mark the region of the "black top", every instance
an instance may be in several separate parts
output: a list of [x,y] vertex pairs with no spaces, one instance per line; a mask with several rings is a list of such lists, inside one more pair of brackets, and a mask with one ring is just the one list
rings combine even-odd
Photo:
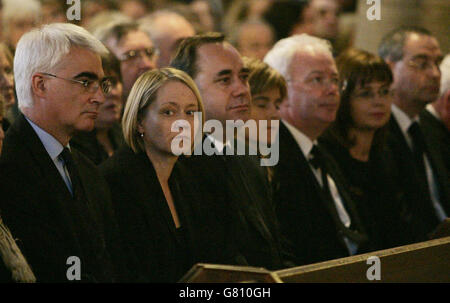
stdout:
[[[96,128],[90,132],[81,132],[79,133],[71,139],[70,144],[78,150],[80,151],[93,162],[98,165],[104,161],[109,158],[108,154],[100,143],[97,139],[96,134]],[[116,123],[111,128],[108,132],[108,136],[111,142],[112,146],[115,151],[125,144],[120,124]]]
[[328,151],[338,165],[344,177],[344,183],[352,199],[355,203],[358,213],[367,229],[371,243],[367,248],[368,251],[384,249],[400,245],[405,244],[399,235],[401,227],[400,218],[398,218],[399,204],[398,198],[399,194],[389,176],[388,165],[384,158],[386,156],[382,149],[372,148],[368,161],[361,161],[352,157],[348,149],[334,137],[327,133],[319,139],[320,146]]
[[138,264],[129,264],[130,268],[135,268],[135,280],[153,282],[177,282],[195,263],[236,264],[242,265],[232,237],[229,210],[212,199],[208,195],[178,160],[169,179],[169,185],[182,229],[177,230],[165,197],[153,166],[144,152],[136,154],[128,147],[123,147],[99,167],[110,186],[112,194],[114,207],[117,214],[122,235],[129,254],[137,257]]

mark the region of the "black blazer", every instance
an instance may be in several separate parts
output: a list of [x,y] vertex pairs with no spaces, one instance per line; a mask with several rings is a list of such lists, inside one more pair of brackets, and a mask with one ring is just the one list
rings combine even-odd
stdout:
[[[421,177],[415,164],[412,152],[408,145],[400,127],[394,117],[391,117],[389,124],[388,149],[388,159],[390,159],[389,167],[391,167],[390,174],[395,185],[399,189],[400,213],[399,215],[404,225],[403,242],[406,244],[429,240],[428,235],[433,232],[439,223],[429,195],[428,182]],[[442,158],[438,153],[435,145],[430,144],[431,141],[425,137],[429,153],[428,156],[438,184],[440,197],[440,202],[448,215],[450,212],[450,196],[449,192],[450,188],[448,177]]]
[[434,150],[433,153],[440,156],[446,168],[449,177],[450,167],[450,132],[443,123],[434,116],[426,109],[421,112],[420,117],[420,124],[422,128],[423,132],[428,143],[430,149]]
[[[96,129],[90,132],[83,132],[79,133],[72,138],[70,142],[71,147],[75,147],[79,151],[82,153],[97,165],[101,164],[104,160],[108,159],[109,156],[103,147],[97,139],[96,134]],[[115,151],[125,144],[120,124],[116,123],[118,124],[114,124],[108,132],[109,139],[111,140],[112,146]]]
[[[349,254],[343,239],[346,229],[340,221],[335,210],[334,202],[324,194],[320,185],[317,181],[302,151],[286,126],[281,122],[279,133],[279,148],[280,153],[279,162],[275,167],[274,178],[274,199],[275,207],[281,227],[282,232],[292,246],[294,252],[296,264],[303,265],[348,256]],[[365,231],[355,207],[349,196],[342,185],[342,178],[339,174],[336,166],[332,164],[332,160],[328,155],[324,154],[327,160],[328,165],[327,169],[328,173],[334,180],[352,221],[352,225],[355,225],[361,239],[353,238],[360,246],[361,251],[366,246]]]
[[110,203],[110,194],[106,183],[89,160],[72,148],[72,154],[84,188],[86,201],[76,204],[54,164],[39,138],[23,115],[20,115],[7,132],[0,162],[0,209],[5,223],[17,239],[17,244],[27,259],[36,277],[38,282],[67,282],[66,273],[70,266],[66,264],[68,256],[78,256],[81,261],[81,282],[106,281],[114,281],[116,273],[123,273],[119,257],[121,254],[117,228]]
[[[290,260],[289,250],[283,244],[276,215],[274,211],[270,189],[266,178],[256,164],[258,159],[254,159],[250,156],[224,155],[194,155],[183,160],[195,175],[197,180],[201,180],[201,184],[210,190],[213,199],[233,211],[233,216],[237,217],[234,235],[238,243],[239,250],[245,257],[250,266],[261,267],[274,270],[295,265]],[[210,139],[206,136],[203,144],[215,145]]]
[[207,263],[242,265],[246,264],[235,248],[233,236],[230,232],[231,226],[229,210],[215,200],[208,197],[208,194],[199,187],[197,182],[184,167],[180,162],[176,164],[169,180],[171,191],[184,235],[179,237],[161,187],[152,164],[144,152],[136,154],[128,147],[124,147],[101,165],[101,170],[111,188],[114,206],[117,214],[120,227],[126,246],[130,248],[129,253],[136,255],[139,263],[135,269],[137,273],[137,280],[155,282],[176,282],[196,263],[202,262]]

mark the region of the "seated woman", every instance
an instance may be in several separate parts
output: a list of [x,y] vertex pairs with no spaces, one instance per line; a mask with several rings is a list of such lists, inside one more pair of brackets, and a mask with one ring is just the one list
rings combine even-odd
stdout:
[[[279,106],[286,96],[287,92],[286,83],[282,75],[260,60],[246,57],[243,57],[244,65],[250,70],[248,83],[249,82],[252,98],[250,119],[255,120],[258,132],[257,134],[246,133],[246,139],[250,150],[255,150],[260,157],[262,157],[258,147],[260,143],[270,145],[276,140],[278,132],[278,125],[274,125],[273,121],[279,121]],[[272,180],[272,175],[271,166],[265,166],[267,178],[270,184]],[[265,132],[261,129],[265,124],[267,128]]]
[[[8,228],[4,224],[1,217],[1,212],[0,214],[0,283],[9,282],[35,282],[36,280],[34,275],[26,260],[18,247]],[[0,95],[0,154],[1,156],[2,145],[4,137],[4,133],[2,127],[4,112],[4,100],[2,95]],[[0,171],[0,186],[6,186],[6,180],[7,176],[3,176]]]
[[87,156],[93,162],[98,165],[111,156],[118,149],[125,144],[123,138],[120,125],[120,120],[123,106],[122,97],[122,87],[119,61],[111,54],[102,58],[102,63],[105,77],[109,79],[113,85],[110,91],[105,97],[105,102],[100,105],[98,117],[95,121],[95,127],[93,131],[84,133],[80,133],[73,137],[70,144]]
[[13,58],[11,53],[8,47],[4,43],[0,43],[0,94],[3,98],[4,102],[3,128],[6,132],[10,124],[14,123],[14,110],[13,106],[15,103],[14,85],[13,66]]
[[[230,216],[227,209],[217,204],[214,199],[207,199],[203,189],[177,159],[180,151],[192,151],[194,128],[194,112],[203,112],[203,106],[199,92],[192,79],[185,73],[170,67],[146,72],[137,79],[126,102],[122,124],[126,145],[100,166],[102,172],[110,186],[114,204],[125,246],[130,248],[129,256],[136,256],[137,264],[129,264],[136,272],[136,277],[139,281],[162,282],[177,282],[196,262],[203,262],[225,264],[234,264],[237,255],[228,230]],[[173,130],[182,128],[182,133]],[[181,137],[182,143],[176,140]],[[182,150],[175,150],[176,146]]]
[[395,191],[389,183],[387,169],[383,151],[388,122],[390,117],[392,98],[390,88],[393,78],[390,68],[380,57],[362,50],[351,49],[341,54],[337,59],[337,65],[341,79],[340,83],[341,101],[335,122],[330,127],[319,139],[319,143],[334,157],[341,170],[347,182],[349,191],[358,208],[358,212],[369,231],[372,250],[387,248],[399,244],[393,241],[397,220],[393,218],[394,210],[390,207],[395,207]]

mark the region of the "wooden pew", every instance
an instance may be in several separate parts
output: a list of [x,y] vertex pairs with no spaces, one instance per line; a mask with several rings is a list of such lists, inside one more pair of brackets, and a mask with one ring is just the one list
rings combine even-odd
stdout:
[[[180,282],[214,282],[218,283],[231,282],[289,283],[308,282],[425,282],[450,282],[450,237],[447,237],[365,254],[308,265],[270,272],[263,268],[228,266],[223,265],[197,264],[186,274]],[[367,272],[374,273],[371,269],[375,263],[367,263],[368,258],[372,256],[378,257],[380,262],[380,281],[367,279]]]

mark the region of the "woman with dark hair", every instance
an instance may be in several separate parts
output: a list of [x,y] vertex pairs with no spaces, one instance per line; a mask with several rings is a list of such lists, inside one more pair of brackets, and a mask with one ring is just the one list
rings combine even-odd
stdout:
[[109,54],[108,56],[102,57],[102,64],[105,76],[112,84],[112,88],[106,96],[104,103],[99,106],[99,113],[95,123],[94,131],[84,133],[80,133],[73,137],[70,144],[75,147],[84,154],[97,165],[112,156],[116,150],[123,146],[124,141],[120,125],[120,120],[123,106],[122,95],[123,90],[120,71],[120,63],[113,55]]
[[13,123],[14,114],[13,111],[13,107],[16,102],[15,100],[14,87],[13,62],[13,57],[8,47],[4,43],[0,43],[0,94],[3,99],[3,104],[2,108],[4,109],[3,119],[3,128],[5,131],[8,129],[9,125]]
[[393,78],[390,68],[381,58],[366,51],[355,49],[349,49],[338,57],[336,61],[340,76],[340,88],[341,98],[340,105],[335,122],[330,127],[319,139],[319,143],[334,157],[346,179],[349,192],[356,203],[363,222],[367,225],[374,249],[381,249],[397,245],[395,233],[398,220],[394,219],[395,209],[395,191],[388,180],[388,169],[384,151],[384,140],[387,130],[387,124],[390,118],[392,98],[390,88]]

